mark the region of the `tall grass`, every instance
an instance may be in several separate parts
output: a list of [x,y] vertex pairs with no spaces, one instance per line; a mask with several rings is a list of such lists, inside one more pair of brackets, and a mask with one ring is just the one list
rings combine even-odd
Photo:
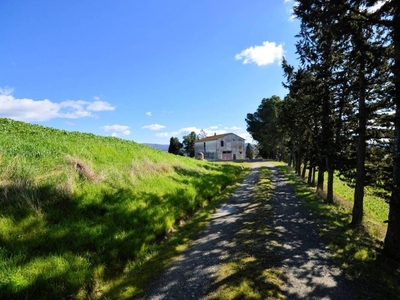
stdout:
[[150,255],[153,247],[161,242],[199,209],[206,206],[239,176],[242,169],[234,165],[212,164],[188,158],[175,156],[131,141],[76,132],[67,132],[0,118],[0,237],[0,299],[33,299],[100,298],[140,262]]

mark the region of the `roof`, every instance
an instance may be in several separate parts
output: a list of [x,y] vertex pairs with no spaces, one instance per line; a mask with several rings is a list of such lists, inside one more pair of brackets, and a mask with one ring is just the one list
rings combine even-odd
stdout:
[[[224,134],[215,135],[211,136],[208,136],[202,139],[195,141],[198,142],[204,142],[217,140],[231,134],[235,135],[237,134],[230,133],[226,133]],[[238,137],[242,139],[244,139],[239,136]]]

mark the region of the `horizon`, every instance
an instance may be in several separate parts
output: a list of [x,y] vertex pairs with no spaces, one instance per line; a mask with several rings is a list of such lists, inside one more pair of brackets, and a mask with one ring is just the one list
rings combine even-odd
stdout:
[[181,138],[193,131],[198,135],[201,129],[209,135],[232,132],[244,138],[248,144],[253,141],[246,129],[245,115],[255,112],[263,99],[276,95],[283,99],[287,92],[282,85],[284,78],[280,63],[284,56],[290,64],[296,64],[295,37],[299,30],[299,23],[291,14],[295,1],[282,0],[246,2],[221,0],[217,3],[209,0],[197,3],[179,0],[171,4],[157,0],[140,3],[126,2],[112,3],[102,0],[94,2],[83,2],[73,1],[68,3],[16,1],[0,4],[0,16],[2,20],[2,37],[5,47],[1,47],[0,76],[0,116],[62,130],[90,133],[102,136],[113,136],[141,143],[168,144],[171,137]]

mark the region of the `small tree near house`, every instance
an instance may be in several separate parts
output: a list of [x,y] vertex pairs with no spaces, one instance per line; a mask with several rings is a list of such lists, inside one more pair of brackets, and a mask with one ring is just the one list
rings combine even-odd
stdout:
[[183,145],[179,140],[177,137],[171,137],[170,140],[170,144],[168,150],[168,152],[176,155],[182,155],[182,151]]
[[251,144],[247,144],[246,149],[246,158],[251,159],[253,159],[254,155],[254,149],[252,145]]

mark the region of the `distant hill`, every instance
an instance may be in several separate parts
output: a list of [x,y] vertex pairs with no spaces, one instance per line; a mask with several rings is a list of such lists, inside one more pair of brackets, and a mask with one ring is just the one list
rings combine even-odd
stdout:
[[154,148],[159,149],[159,150],[168,152],[169,145],[161,144],[144,143],[143,143],[143,145],[149,146]]

